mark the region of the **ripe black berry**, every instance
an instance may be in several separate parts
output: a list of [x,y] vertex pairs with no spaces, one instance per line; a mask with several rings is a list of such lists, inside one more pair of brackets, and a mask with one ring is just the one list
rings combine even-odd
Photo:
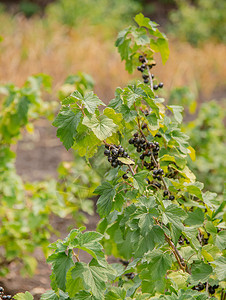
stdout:
[[164,190],[163,195],[164,197],[168,195],[168,191],[166,190]]
[[140,157],[141,160],[145,159],[144,158],[144,154],[141,154]]
[[128,179],[129,178],[127,174],[125,174],[127,173],[123,174],[122,178],[123,176],[123,179]]
[[144,79],[148,79],[149,76],[145,74],[143,74],[142,77]]
[[2,287],[0,287],[0,292],[4,292],[4,288]]
[[124,152],[124,149],[123,148],[119,148],[118,152],[121,156]]
[[169,198],[169,200],[174,200],[176,198],[172,195],[170,195]]
[[145,143],[145,139],[143,138],[141,138],[140,141],[141,144],[144,144]]
[[118,165],[118,161],[114,161],[111,163],[112,167],[116,168]]
[[137,136],[139,135],[137,131],[135,134],[134,132],[134,137],[139,137]]
[[159,146],[159,143],[158,142],[154,142],[155,145],[158,146]]
[[145,123],[144,123],[141,128],[142,128],[142,130],[146,128],[147,128],[147,124]]
[[151,75],[152,79],[154,79],[154,74]]
[[144,83],[146,84],[149,83],[149,79],[144,79]]
[[137,147],[137,151],[139,154],[142,150],[142,148],[141,147]]
[[144,111],[144,115],[147,116],[149,115],[149,112],[146,108]]
[[126,152],[124,152],[123,155],[123,157],[128,157],[128,153]]
[[113,159],[110,155],[108,158],[109,163],[110,161],[111,163]]
[[158,169],[158,174],[160,175],[164,175],[164,173],[163,169]]
[[105,148],[108,149],[109,149],[109,145],[106,145],[105,143]]
[[209,286],[208,290],[211,295],[215,293],[215,291],[214,287],[210,286]]
[[115,149],[114,148],[111,152],[113,156],[117,156],[118,155],[118,151]]
[[158,174],[158,170],[154,170],[153,173],[153,175],[157,176]]
[[133,273],[128,273],[124,275],[129,279],[133,279],[135,276],[135,274]]
[[157,176],[157,178],[156,176],[157,180],[161,180],[161,176]]
[[159,89],[158,88],[158,85],[154,85],[153,88],[155,90]]
[[157,187],[160,188],[161,188],[161,184],[157,182],[153,184]]
[[110,154],[110,152],[107,148],[104,152],[104,155],[109,156]]
[[130,138],[129,143],[129,144],[133,144],[134,143],[134,139],[132,138]]
[[139,71],[141,71],[142,67],[140,66],[138,66],[137,69]]
[[141,68],[145,69],[147,67],[145,66],[147,65],[143,64],[142,63]]
[[140,55],[139,57],[139,61],[143,63],[145,62],[145,60],[144,56]]
[[162,83],[163,82],[159,83],[158,87],[161,88],[162,88],[164,84]]

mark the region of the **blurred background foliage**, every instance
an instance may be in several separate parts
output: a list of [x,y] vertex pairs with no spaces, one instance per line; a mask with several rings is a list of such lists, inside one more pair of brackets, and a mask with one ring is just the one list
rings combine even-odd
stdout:
[[[113,45],[117,35],[117,31],[133,23],[133,16],[140,11],[161,25],[161,30],[167,34],[170,42],[170,57],[165,66],[162,66],[160,57],[156,57],[157,66],[155,72],[155,78],[164,82],[164,89],[160,94],[171,104],[185,106],[183,130],[191,136],[190,143],[196,151],[196,162],[189,161],[189,165],[200,181],[204,182],[205,188],[222,195],[226,169],[224,150],[225,146],[225,130],[226,68],[224,64],[226,53],[226,2],[222,0],[195,0],[191,1],[179,0],[114,0],[0,0],[0,91],[2,95],[0,99],[0,193],[1,209],[0,216],[1,222],[0,237],[0,274],[6,275],[9,265],[16,259],[23,264],[22,273],[34,273],[37,261],[30,259],[36,246],[40,246],[45,253],[51,234],[56,233],[52,219],[52,215],[64,218],[72,215],[75,223],[79,224],[88,220],[95,210],[94,202],[90,197],[108,169],[106,161],[102,156],[103,148],[88,164],[73,151],[59,156],[59,164],[53,163],[50,159],[42,170],[39,182],[20,164],[16,164],[23,151],[21,147],[22,141],[35,152],[34,140],[38,138],[38,143],[47,151],[52,151],[46,145],[53,142],[58,146],[55,131],[44,139],[36,134],[37,120],[44,118],[49,120],[43,125],[46,132],[52,127],[51,120],[59,105],[58,99],[62,99],[76,89],[82,91],[94,89],[100,98],[106,103],[113,98],[116,87],[137,79],[140,74],[128,75]],[[51,178],[47,178],[47,170],[56,165]],[[40,218],[41,222],[34,222],[38,211]],[[50,75],[33,76],[39,73],[44,73]],[[39,165],[44,157],[39,154]],[[60,153],[65,153],[66,149],[60,148]],[[15,213],[20,207],[20,214]],[[31,234],[27,233],[31,227]],[[5,256],[7,261],[1,260]]]

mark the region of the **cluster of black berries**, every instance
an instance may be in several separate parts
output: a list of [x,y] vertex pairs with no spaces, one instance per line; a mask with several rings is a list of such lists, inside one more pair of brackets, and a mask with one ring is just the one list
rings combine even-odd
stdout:
[[163,84],[164,85],[161,81],[158,85],[153,85],[153,89],[156,90],[159,88],[163,88]]
[[[175,199],[174,195],[170,195],[170,192],[168,190],[164,190],[163,195],[163,197],[165,197],[169,196],[168,200],[174,200]],[[167,199],[166,198],[166,200],[167,200]]]
[[184,245],[184,243],[185,241],[188,246],[190,243],[188,239],[186,237],[180,236],[178,242],[180,245]]
[[[208,283],[204,282],[206,283],[200,283],[197,285],[192,287],[192,289],[197,291],[201,291],[206,288],[206,284]],[[209,284],[208,289],[209,294],[211,294],[211,295],[215,293],[215,291],[219,286],[220,285],[216,285],[210,286]]]
[[0,287],[0,300],[7,299],[8,300],[12,299],[12,296],[10,295],[5,295],[4,292],[4,288],[2,287]]
[[209,237],[210,235],[211,234],[207,233],[208,237],[206,238],[205,239],[203,234],[200,235],[202,246],[209,244],[208,243]]
[[117,146],[118,145],[105,145],[105,148],[104,155],[108,157],[108,161],[110,162],[112,167],[117,168],[115,167],[120,166],[124,164],[119,160],[117,159],[120,157],[125,157],[123,158],[129,157],[127,152],[125,151],[121,145]]

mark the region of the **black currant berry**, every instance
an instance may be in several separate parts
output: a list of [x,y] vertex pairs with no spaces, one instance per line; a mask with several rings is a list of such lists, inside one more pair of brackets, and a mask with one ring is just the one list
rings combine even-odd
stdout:
[[141,160],[145,159],[144,158],[144,154],[141,154],[140,157]]
[[118,152],[120,156],[121,155],[124,153],[124,149],[123,148],[119,148]]
[[110,155],[108,158],[109,163],[110,161],[111,163],[113,159]]
[[127,174],[125,174],[127,173],[123,174],[122,178],[123,176],[123,179],[128,179],[129,178]]
[[129,279],[133,279],[135,276],[135,274],[133,273],[128,273],[124,275]]
[[129,143],[129,144],[133,144],[134,143],[134,139],[132,138],[130,138]]
[[140,55],[139,57],[139,61],[143,63],[145,62],[145,60],[144,56]]
[[170,195],[169,198],[169,200],[174,200],[176,198],[172,195]]
[[158,85],[154,85],[153,88],[155,90],[159,89],[158,88]]
[[142,130],[146,128],[147,128],[147,124],[145,123],[144,123],[141,128],[142,128]]
[[164,190],[163,195],[164,197],[168,195],[168,191],[166,190]]
[[147,167],[149,165],[148,162],[144,161],[144,166]]
[[138,146],[137,148],[137,152],[140,153],[142,150],[142,148]]
[[163,88],[163,84],[164,85],[162,82],[158,84],[159,89],[160,88]]
[[107,148],[104,152],[105,157],[106,156],[109,156],[110,154],[110,152]]
[[138,137],[139,135],[137,131],[135,134],[134,132],[134,137]]
[[128,153],[126,152],[124,152],[123,155],[123,157],[128,157]]
[[157,176],[157,178],[156,176],[157,180],[161,181],[159,180],[161,180],[161,176]]
[[153,175],[157,176],[158,174],[158,170],[154,170],[153,173]]
[[105,148],[108,149],[109,149],[109,145],[106,145],[105,143]]
[[142,63],[141,68],[145,69],[147,67],[145,66],[147,65],[143,64]]
[[148,79],[150,77],[148,75],[144,74],[142,76],[143,79]]
[[158,172],[159,175],[164,175],[164,173],[163,169],[159,169]]
[[144,115],[147,116],[149,115],[149,112],[146,108],[144,111]]
[[111,163],[112,167],[116,168],[118,165],[118,161],[114,161]]
[[208,290],[211,295],[215,293],[215,291],[214,287],[210,286],[209,286]]
[[144,79],[144,83],[146,84],[149,83],[149,79]]
[[152,79],[154,79],[154,74],[151,75]]
[[158,142],[154,142],[155,145],[158,146],[159,146],[159,143]]
[[161,184],[157,182],[155,184],[156,187],[161,188]]
[[137,69],[139,71],[141,71],[142,67],[140,66],[138,66]]
[[145,139],[143,138],[141,138],[140,141],[141,144],[144,144],[145,143]]
[[2,287],[0,287],[0,291],[1,293],[4,292],[4,288]]
[[117,156],[118,155],[118,151],[115,149],[114,148],[111,152],[113,156]]

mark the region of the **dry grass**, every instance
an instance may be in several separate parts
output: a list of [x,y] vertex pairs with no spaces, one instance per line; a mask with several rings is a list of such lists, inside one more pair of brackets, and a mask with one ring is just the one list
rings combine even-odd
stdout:
[[[94,77],[96,84],[96,92],[105,102],[113,97],[115,88],[124,85],[135,76],[139,76],[138,71],[131,77],[124,69],[124,63],[120,62],[120,58],[115,48],[113,47],[114,41],[110,40],[106,41],[101,38],[102,34],[86,29],[82,32],[78,30],[74,29],[69,30],[62,26],[55,24],[46,24],[42,21],[33,19],[27,20],[20,16],[13,20],[9,20],[4,14],[0,18],[0,23],[4,25],[0,34],[4,36],[4,41],[0,45],[0,82],[5,83],[10,81],[21,86],[29,75],[42,72],[51,75],[54,80],[53,84],[54,92],[58,89],[63,82],[66,76],[73,74],[80,70],[90,74]],[[226,47],[222,45],[207,44],[201,49],[194,49],[189,45],[176,42],[171,42],[170,47],[171,51],[169,60],[163,68],[159,62],[154,73],[164,82],[167,89],[177,86],[188,85],[194,90],[208,96],[214,93],[217,88],[224,88],[226,73],[226,67],[223,63],[226,56]]]

